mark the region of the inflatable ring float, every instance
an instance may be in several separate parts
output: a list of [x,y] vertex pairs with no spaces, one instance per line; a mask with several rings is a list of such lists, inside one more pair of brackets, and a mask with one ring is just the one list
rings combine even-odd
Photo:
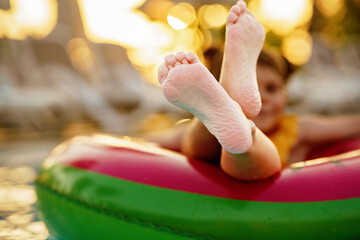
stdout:
[[36,188],[38,199],[37,207],[51,234],[56,240],[87,239],[149,239],[164,240],[187,239],[353,239],[360,237],[360,149],[332,158],[324,158],[292,165],[269,179],[256,182],[245,182],[228,177],[217,165],[185,157],[186,156],[145,143],[135,141],[129,138],[119,138],[103,135],[94,135],[74,138],[56,147],[44,163],[36,183]]

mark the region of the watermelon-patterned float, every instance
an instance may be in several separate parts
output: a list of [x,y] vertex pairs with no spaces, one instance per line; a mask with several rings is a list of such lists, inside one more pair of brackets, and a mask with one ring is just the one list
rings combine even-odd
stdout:
[[74,138],[55,148],[43,165],[36,184],[39,212],[53,236],[58,240],[85,239],[122,239],[126,240],[141,239],[171,240],[180,239],[358,239],[360,235],[360,157],[359,150],[328,158],[323,158],[293,165],[269,179],[256,182],[244,182],[229,177],[217,166],[210,163],[188,158],[180,154],[126,138],[119,138],[103,135],[93,135]]

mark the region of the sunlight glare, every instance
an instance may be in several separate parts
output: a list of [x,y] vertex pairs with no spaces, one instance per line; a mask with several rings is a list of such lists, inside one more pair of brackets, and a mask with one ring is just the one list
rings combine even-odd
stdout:
[[161,23],[152,22],[147,15],[140,11],[134,8],[142,4],[146,1],[144,0],[133,2],[122,1],[110,0],[101,1],[91,0],[78,0],[80,10],[86,35],[91,40],[98,43],[111,43],[121,45],[125,47],[141,47],[146,46],[157,47],[169,44],[170,40],[167,33],[162,31],[157,25]]
[[188,25],[179,19],[171,15],[168,15],[167,18],[167,20],[169,24],[173,29],[177,30],[181,30],[185,29]]
[[195,10],[189,3],[179,3],[172,7],[169,11],[167,18],[169,24],[173,29],[178,30],[182,30],[189,26],[194,22],[196,17]]
[[306,0],[290,0],[292,1],[286,0],[262,0],[262,6],[264,13],[270,17],[271,18],[277,20],[281,20],[296,21],[302,13],[304,11],[305,5]]
[[56,24],[57,20],[57,14],[58,6],[56,0],[10,0],[10,10],[0,10],[0,36],[5,36],[11,39],[19,40],[24,39],[28,36],[36,38],[42,38],[48,35],[52,31]]
[[290,1],[284,0],[253,0],[249,2],[248,6],[258,20],[263,25],[267,32],[272,31],[278,35],[285,36],[289,34],[298,27],[306,24],[310,21],[313,14],[313,0],[294,0]]
[[[128,58],[135,68],[138,69],[144,78],[152,83],[157,85],[157,69],[166,54],[178,51],[188,51],[197,52],[204,41],[203,36],[198,30],[198,23],[195,10],[189,3],[179,3],[175,5],[165,4],[169,9],[167,16],[167,20],[169,25],[163,22],[153,20],[147,14],[137,8],[143,5],[146,0],[128,1],[107,0],[100,2],[96,0],[78,0],[80,12],[83,23],[86,36],[89,40],[98,43],[107,43],[119,45],[126,49]],[[81,59],[83,52],[77,58]],[[151,9],[146,10],[151,12]]]

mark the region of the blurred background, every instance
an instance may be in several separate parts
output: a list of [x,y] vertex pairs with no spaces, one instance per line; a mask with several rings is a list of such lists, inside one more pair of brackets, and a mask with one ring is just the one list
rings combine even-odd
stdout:
[[[157,83],[156,72],[165,55],[179,51],[191,51],[197,54],[204,63],[215,72],[219,70],[221,56],[217,56],[223,47],[226,19],[229,9],[236,1],[222,0],[102,0],[0,0],[0,239],[46,239],[48,234],[44,225],[35,215],[33,205],[37,202],[32,183],[41,162],[53,147],[64,139],[83,133],[100,132],[121,135],[139,135],[174,126],[179,120],[191,117],[188,113],[167,103]],[[248,7],[263,25],[267,33],[265,45],[278,50],[290,63],[294,72],[289,80],[288,89],[289,103],[287,112],[332,114],[360,112],[360,0],[247,0]]]
[[[216,58],[217,50],[222,50],[224,39],[224,26],[229,9],[234,2],[226,0],[211,1],[193,0],[187,2],[164,0],[106,0],[102,1],[88,0],[31,0],[0,0],[0,143],[18,139],[30,139],[48,137],[68,137],[86,132],[101,131],[117,134],[130,135],[172,126],[176,121],[187,116],[185,112],[168,104],[162,95],[157,83],[156,70],[165,55],[179,51],[191,51],[196,53],[205,64],[210,62]],[[288,88],[289,96],[289,111],[304,112],[315,112],[327,114],[360,110],[360,59],[359,55],[360,41],[360,0],[248,0],[248,7],[265,27],[267,34],[266,45],[278,49],[297,71],[293,74]]]

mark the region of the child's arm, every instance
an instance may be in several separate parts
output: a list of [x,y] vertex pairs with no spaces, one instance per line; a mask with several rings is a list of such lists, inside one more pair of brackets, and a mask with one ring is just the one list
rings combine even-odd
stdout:
[[353,115],[349,115],[331,116],[330,117],[315,115],[299,117],[299,142],[308,143],[320,144],[321,143],[349,138],[357,136],[360,136],[360,114]]
[[184,133],[188,124],[184,123],[183,124],[177,125],[170,129],[161,130],[146,134],[147,135],[136,136],[138,137],[157,144],[161,147],[164,148],[171,150],[180,152],[181,141]]

